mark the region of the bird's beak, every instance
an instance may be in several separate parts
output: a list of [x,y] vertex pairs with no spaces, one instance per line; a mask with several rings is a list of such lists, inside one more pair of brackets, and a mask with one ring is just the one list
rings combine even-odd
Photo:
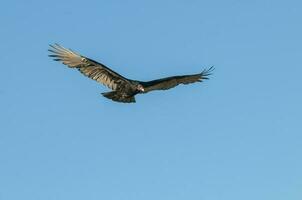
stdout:
[[144,87],[140,85],[137,87],[137,89],[138,91],[143,92],[145,91]]

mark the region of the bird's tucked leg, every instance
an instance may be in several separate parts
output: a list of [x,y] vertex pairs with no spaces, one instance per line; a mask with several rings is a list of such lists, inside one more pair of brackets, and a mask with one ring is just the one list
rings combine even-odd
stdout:
[[119,92],[115,91],[110,92],[102,93],[103,96],[114,101],[126,103],[135,103],[135,99],[134,96],[129,96],[124,93]]

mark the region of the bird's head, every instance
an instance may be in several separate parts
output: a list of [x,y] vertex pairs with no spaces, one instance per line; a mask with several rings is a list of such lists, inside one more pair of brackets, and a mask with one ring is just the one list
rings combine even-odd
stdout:
[[139,85],[138,83],[136,87],[139,92],[145,92],[145,91],[144,87],[140,84]]

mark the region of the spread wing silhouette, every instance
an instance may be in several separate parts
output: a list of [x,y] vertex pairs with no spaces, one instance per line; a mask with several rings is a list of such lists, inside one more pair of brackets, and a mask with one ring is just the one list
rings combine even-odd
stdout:
[[208,77],[214,69],[213,65],[211,68],[203,70],[201,73],[189,75],[175,76],[168,77],[166,78],[158,79],[146,82],[138,82],[144,87],[144,91],[147,92],[154,90],[166,90],[174,87],[180,84],[188,84],[197,82],[201,82],[206,79],[208,79]]
[[81,73],[90,78],[98,82],[103,84],[109,88],[113,90],[121,90],[129,84],[131,84],[129,80],[121,75],[115,72],[104,65],[93,60],[83,56],[69,49],[63,47],[58,44],[50,45],[51,48],[49,50],[52,54],[48,56],[53,57],[55,61],[60,61],[64,64],[71,68],[77,68]]

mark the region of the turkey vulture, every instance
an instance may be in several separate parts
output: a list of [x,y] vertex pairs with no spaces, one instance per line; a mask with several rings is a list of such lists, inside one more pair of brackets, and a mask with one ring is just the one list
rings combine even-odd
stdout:
[[83,74],[88,77],[98,82],[103,84],[112,90],[111,92],[102,93],[103,96],[110,99],[114,101],[126,103],[134,103],[136,94],[146,93],[155,90],[166,90],[174,87],[180,84],[188,84],[196,82],[200,82],[205,79],[212,73],[213,67],[203,70],[201,73],[189,75],[175,76],[154,80],[146,82],[128,79],[110,69],[104,65],[93,60],[89,58],[83,56],[75,52],[70,49],[66,49],[58,44],[53,44],[55,45],[50,45],[49,51],[51,52],[50,57],[54,57],[54,61],[59,61],[71,68],[76,68]]

